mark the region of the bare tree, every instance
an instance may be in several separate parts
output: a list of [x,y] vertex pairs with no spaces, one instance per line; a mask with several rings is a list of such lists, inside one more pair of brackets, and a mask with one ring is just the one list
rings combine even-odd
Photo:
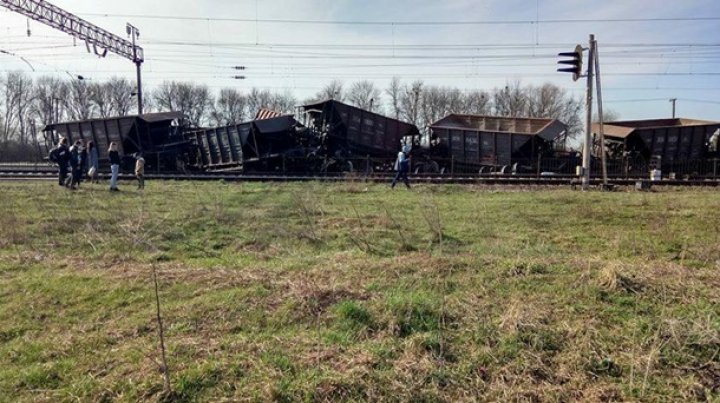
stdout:
[[207,86],[200,86],[185,82],[173,82],[163,82],[156,90],[153,97],[158,107],[162,110],[181,111],[186,118],[189,125],[195,127],[201,127],[208,119],[209,113],[213,104],[213,98]]
[[247,96],[248,111],[250,115],[250,118],[254,118],[258,111],[262,108],[270,108],[273,104],[273,97],[269,90],[261,90],[253,87]]
[[[135,85],[125,78],[113,77],[106,83],[106,89],[109,94],[110,102],[110,110],[112,115],[117,116],[126,116],[132,111],[136,111],[136,106],[137,100],[133,97],[137,95]],[[153,98],[147,95],[143,100],[145,104],[143,109],[149,110],[147,102]]]
[[368,80],[362,80],[353,84],[347,94],[347,100],[352,104],[362,109],[372,111],[379,109],[381,92],[374,84],[374,83]]
[[270,105],[267,106],[273,110],[278,112],[290,114],[290,113],[294,113],[295,106],[297,105],[297,100],[291,92],[287,91],[280,93],[276,93],[272,95]]
[[487,92],[478,90],[474,90],[469,92],[465,95],[465,99],[463,111],[464,113],[478,115],[489,115],[491,112],[491,97]]
[[88,88],[89,92],[89,97],[97,112],[100,118],[105,118],[111,116],[111,97],[109,91],[107,91],[107,83],[91,83]]
[[189,110],[189,123],[194,126],[200,127],[207,122],[210,111],[214,102],[212,94],[210,94],[208,87],[204,85],[195,85],[184,83],[181,87],[181,94],[183,94],[187,91],[190,102],[188,110]]
[[445,88],[435,87],[434,86],[425,88],[422,94],[421,103],[420,107],[421,111],[423,126],[426,126],[440,119],[448,114],[448,95]]
[[2,89],[5,93],[5,101],[3,104],[4,125],[0,134],[0,140],[6,141],[14,138],[22,144],[26,144],[28,139],[28,133],[27,120],[30,115],[32,101],[34,96],[32,79],[27,76],[23,73],[18,71],[8,73],[2,83]]
[[393,77],[388,87],[385,92],[390,98],[390,114],[396,119],[400,119],[400,114],[401,108],[400,104],[401,88],[402,90],[400,77]]
[[[143,90],[143,113],[147,113],[156,112],[160,111],[160,108],[157,103],[156,99],[154,95],[155,91],[147,89],[149,90]],[[130,109],[134,111],[137,104],[137,100],[133,95],[132,101],[133,105]]]
[[229,88],[223,88],[220,92],[215,104],[211,117],[212,122],[217,125],[222,126],[239,123],[243,121],[247,114],[247,98],[235,89]]
[[524,91],[527,97],[527,116],[531,117],[557,119],[561,121],[567,125],[568,129],[566,134],[567,138],[574,138],[582,131],[582,121],[580,112],[582,111],[583,105],[578,99],[572,97],[564,90],[550,83],[547,83],[539,87],[529,86]]
[[517,81],[511,84],[507,84],[503,89],[494,89],[493,94],[493,98],[495,109],[495,113],[500,116],[519,117],[527,115],[527,97],[525,91],[521,86],[520,82]]
[[424,127],[452,113],[465,113],[465,98],[460,90],[456,88],[444,87],[425,87],[422,95],[421,112]]
[[342,102],[345,100],[345,95],[343,91],[343,83],[338,80],[333,80],[320,91],[316,95],[316,100],[324,100],[331,99],[336,100]]
[[[603,109],[603,120],[605,123],[610,122],[617,121],[621,119],[621,117],[620,113],[615,110],[608,108],[604,106]],[[597,114],[597,110],[593,115],[593,121],[596,122],[599,120]]]
[[91,118],[94,114],[94,105],[91,99],[91,92],[87,83],[83,80],[70,80],[68,84],[69,91],[69,95],[66,100],[67,109],[72,120],[85,120]]
[[32,112],[33,117],[40,125],[44,125],[57,122],[63,119],[64,113],[64,104],[63,100],[67,97],[68,88],[65,82],[55,77],[49,76],[43,76],[37,79],[34,88],[34,96],[32,108]]
[[422,126],[421,121],[421,102],[424,83],[421,81],[416,81],[409,85],[404,85],[400,94],[400,118],[418,126]]

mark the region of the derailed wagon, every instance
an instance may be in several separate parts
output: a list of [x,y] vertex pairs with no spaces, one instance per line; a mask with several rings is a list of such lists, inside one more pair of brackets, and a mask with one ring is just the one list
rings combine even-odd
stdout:
[[186,132],[185,138],[196,146],[191,161],[191,165],[201,170],[236,170],[246,172],[271,172],[281,170],[287,170],[287,159],[293,156],[304,156],[305,152],[302,143],[298,124],[293,116],[288,115],[256,120],[221,127],[190,130]]
[[[434,154],[452,159],[449,163],[461,170],[479,172],[501,171],[506,172],[513,168],[518,169],[534,170],[539,159],[555,155],[555,142],[565,137],[567,126],[558,120],[551,119],[452,114],[430,125],[431,140],[435,149]],[[448,165],[448,161],[444,161],[444,165]]]
[[[185,163],[184,159],[193,145],[183,137],[182,120],[184,116],[179,112],[162,112],[118,117],[103,118],[48,124],[43,130],[45,142],[48,150],[58,143],[61,137],[66,137],[71,144],[80,139],[86,143],[92,140],[97,148],[100,164],[106,166],[109,162],[107,150],[111,142],[117,143],[121,155],[128,156],[140,151],[144,154],[149,169],[161,171],[174,171],[182,168]],[[129,166],[130,161],[124,163]]]
[[269,113],[258,114],[255,120],[222,127],[192,130],[186,133],[186,138],[195,144],[197,152],[193,159],[195,168],[206,170],[235,170],[245,172],[270,173],[307,173],[311,174],[349,172],[356,171],[367,172],[392,169],[392,163],[403,141],[419,141],[420,133],[416,126],[409,124],[333,100],[329,100],[301,106],[302,122],[295,120],[294,116]]
[[[717,160],[720,156],[717,143],[720,136],[720,122],[707,121],[694,119],[677,118],[675,119],[658,119],[608,122],[604,124],[606,147],[611,163],[622,167],[625,173],[645,173],[652,169],[659,169],[664,172],[680,172],[686,174],[717,174],[718,168]],[[593,124],[593,132],[596,136],[600,133],[599,124]],[[600,149],[596,146],[596,155]]]
[[320,102],[308,104],[301,107],[305,126],[321,143],[317,153],[324,157],[324,169],[330,171],[361,171],[390,170],[402,143],[420,144],[420,133],[417,126],[333,100],[326,100]]

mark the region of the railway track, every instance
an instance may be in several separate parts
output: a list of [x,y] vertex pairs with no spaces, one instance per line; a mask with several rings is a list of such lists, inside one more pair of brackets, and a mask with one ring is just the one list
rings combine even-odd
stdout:
[[[330,182],[356,182],[389,183],[394,175],[384,174],[360,175],[282,175],[225,173],[150,173],[145,176],[149,180],[210,181],[241,182],[301,182],[305,181]],[[444,175],[426,175],[415,175],[411,179],[413,183],[442,184],[510,185],[574,186],[580,185],[578,178],[570,175],[540,176],[532,175],[456,175],[452,176]],[[46,165],[40,166],[0,165],[0,181],[20,181],[27,180],[48,181],[57,179],[56,168]],[[720,186],[720,178],[714,179],[666,179],[651,182],[653,186],[693,186],[716,187]],[[639,181],[648,181],[648,178],[609,178],[609,184],[616,186],[634,186]],[[593,178],[591,184],[598,187],[603,181],[599,178]],[[121,180],[135,179],[131,174],[120,175]],[[100,175],[104,179],[108,179],[109,175]]]

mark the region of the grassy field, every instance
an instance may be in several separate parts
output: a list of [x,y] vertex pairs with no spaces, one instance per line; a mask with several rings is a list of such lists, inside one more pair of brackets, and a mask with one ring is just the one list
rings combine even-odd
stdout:
[[[419,186],[410,191],[360,183],[249,184],[150,182],[143,195],[126,186],[116,195],[99,185],[71,192],[50,183],[0,183],[0,401],[578,401],[718,401],[720,397],[720,192],[708,190],[600,193],[563,190],[508,190],[463,186]],[[157,270],[171,392],[164,392],[152,269]]]

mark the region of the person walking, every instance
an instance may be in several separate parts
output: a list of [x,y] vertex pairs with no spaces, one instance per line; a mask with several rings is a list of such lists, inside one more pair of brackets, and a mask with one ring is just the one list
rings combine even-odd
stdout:
[[87,156],[88,178],[91,183],[98,183],[98,179],[99,159],[97,148],[95,146],[93,141],[88,141],[87,146]]
[[408,189],[410,189],[410,185],[408,177],[409,167],[409,156],[411,149],[410,145],[405,144],[399,153],[395,164],[395,168],[397,172],[396,176],[392,182],[391,187],[393,189],[399,180],[403,180]]
[[110,191],[119,191],[117,184],[121,160],[119,155],[117,143],[111,142],[109,146],[108,152],[108,156],[110,161],[111,170],[111,174]]
[[82,178],[85,161],[86,154],[84,148],[82,139],[78,139],[70,149],[71,159],[70,158],[71,172],[71,176],[70,189],[75,189],[79,188],[80,182]]
[[49,156],[49,160],[54,162],[58,164],[58,181],[60,186],[66,186],[68,163],[71,157],[67,144],[68,142],[66,138],[61,138],[58,143],[57,147],[51,151]]
[[135,170],[135,175],[138,181],[138,190],[144,190],[144,176],[145,160],[141,151],[134,154],[136,159]]

